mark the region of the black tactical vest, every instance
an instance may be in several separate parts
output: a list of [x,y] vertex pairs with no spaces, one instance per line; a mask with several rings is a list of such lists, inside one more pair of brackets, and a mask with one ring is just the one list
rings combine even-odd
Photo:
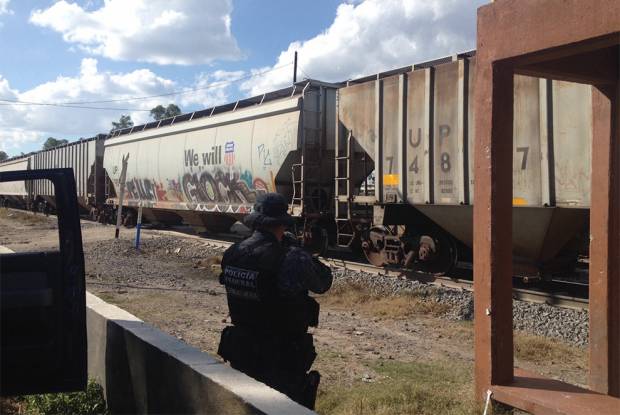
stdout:
[[319,304],[305,292],[294,297],[282,297],[278,291],[278,273],[287,251],[270,232],[255,231],[251,237],[240,243],[233,245],[225,252],[222,262],[222,271],[219,282],[226,287],[229,310],[233,324],[271,332],[296,334],[305,333],[309,326],[316,326],[318,322]]

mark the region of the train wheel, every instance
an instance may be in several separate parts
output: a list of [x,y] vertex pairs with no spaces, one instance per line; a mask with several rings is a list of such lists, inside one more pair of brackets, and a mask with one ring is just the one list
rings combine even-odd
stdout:
[[450,272],[456,265],[458,258],[458,250],[457,245],[452,237],[440,231],[439,233],[427,234],[420,236],[417,248],[417,253],[414,253],[415,260],[405,265],[416,271],[435,274],[445,274]]
[[380,267],[387,265],[386,255],[384,251],[386,247],[386,238],[391,237],[391,233],[385,226],[376,226],[368,230],[362,238],[362,244],[361,242],[362,249],[368,261],[373,265]]

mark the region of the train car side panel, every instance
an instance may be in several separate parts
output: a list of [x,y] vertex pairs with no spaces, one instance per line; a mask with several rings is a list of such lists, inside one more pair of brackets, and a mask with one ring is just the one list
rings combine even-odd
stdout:
[[[150,208],[181,211],[215,212],[233,214],[249,213],[258,193],[275,190],[278,174],[283,171],[282,185],[290,183],[290,164],[287,168],[284,163],[298,146],[300,110],[288,101],[263,104],[261,114],[254,108],[238,111],[238,122],[231,118],[234,113],[227,113],[209,119],[186,123],[183,130],[175,126],[151,130],[108,140],[106,147],[105,165],[117,194],[110,202],[118,203],[122,157],[129,155],[126,180],[126,194],[123,204],[131,206],[143,205]],[[293,103],[299,101],[297,97],[292,99]],[[245,118],[250,110],[253,115]],[[225,122],[217,123],[225,118]]]
[[467,135],[468,163],[468,184],[469,204],[473,203],[474,197],[474,165],[475,143],[475,134],[474,103],[475,81],[475,71],[476,59],[472,58],[468,60],[468,83],[467,96],[468,100],[467,105],[467,117],[468,125]]
[[538,206],[542,205],[541,188],[540,125],[540,112],[541,103],[539,93],[539,79],[535,78],[516,75],[514,81],[514,116],[513,139],[513,206]]
[[[0,196],[7,196],[25,198],[29,197],[29,191],[27,183],[23,181],[16,181],[12,182],[0,182]],[[4,172],[9,171],[26,170],[30,169],[31,156],[19,158],[0,163],[0,171]]]
[[375,159],[376,121],[375,112],[376,114],[376,90],[374,81],[360,84],[354,85],[338,90],[338,121],[344,131],[345,137],[351,132],[354,139],[373,160]]
[[434,73],[434,98],[433,169],[434,203],[439,204],[459,204],[459,193],[462,187],[459,179],[461,175],[459,171],[462,167],[459,163],[459,148],[457,131],[459,118],[458,89],[459,85],[458,62],[453,62],[437,66]]
[[[104,174],[97,170],[97,156],[103,157],[103,146],[97,142],[102,141],[102,136],[92,138],[69,143],[65,145],[36,153],[32,156],[34,169],[39,169],[60,168],[64,167],[73,169],[78,197],[78,202],[82,208],[87,209],[90,203],[95,203],[95,187],[91,184],[95,183],[97,174]],[[33,181],[32,197],[41,197],[54,205],[54,189],[50,181]]]
[[399,112],[402,111],[402,104],[399,100],[399,76],[394,76],[381,80],[383,104],[381,107],[382,115],[382,135],[383,171],[380,176],[383,181],[383,200],[392,203],[402,201],[402,192],[400,191],[401,177],[401,148],[399,144],[402,137],[402,125],[399,125]]
[[221,211],[228,211],[235,214],[238,210],[247,211],[256,199],[252,184],[252,152],[253,148],[252,139],[255,120],[235,124],[231,124],[218,127],[213,148],[215,163],[207,167],[209,178],[215,185],[217,196],[216,203]]
[[158,168],[158,162],[161,138],[157,138],[152,140],[142,140],[135,143],[137,148],[135,154],[128,161],[128,165],[126,183],[126,192],[127,202],[132,205],[154,206],[158,200],[157,195],[157,190],[160,185],[160,180]]
[[592,127],[591,86],[558,81],[553,81],[552,95],[553,127],[552,133],[555,187],[555,201],[558,206],[577,207],[590,207],[590,187]]
[[290,165],[285,166],[290,153],[296,150],[299,126],[299,113],[295,112],[255,120],[253,131],[250,166],[251,176],[247,176],[248,184],[256,193],[277,191],[281,191],[286,194],[290,193],[291,184]]
[[408,74],[407,91],[407,133],[406,158],[408,189],[407,196],[410,203],[414,204],[427,202],[426,190],[427,184],[425,172],[428,167],[428,152],[425,148],[425,144],[428,140],[429,130],[429,112],[424,110],[429,106],[427,91],[430,78],[428,70],[412,71]]

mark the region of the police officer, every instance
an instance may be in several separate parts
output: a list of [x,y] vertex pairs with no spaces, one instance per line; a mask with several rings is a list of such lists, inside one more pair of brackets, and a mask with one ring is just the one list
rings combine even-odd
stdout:
[[293,219],[287,212],[288,205],[284,197],[276,193],[258,196],[253,212],[243,220],[254,232],[249,238],[228,248],[223,256],[220,282],[225,285],[232,324],[223,330],[218,352],[231,366],[276,389],[308,408],[313,409],[320,377],[319,372],[309,370],[316,356],[312,335],[306,332],[309,326],[316,327],[318,323],[319,305],[307,292],[324,293],[331,287],[332,277],[330,269],[308,253],[292,243],[285,229],[293,224]]

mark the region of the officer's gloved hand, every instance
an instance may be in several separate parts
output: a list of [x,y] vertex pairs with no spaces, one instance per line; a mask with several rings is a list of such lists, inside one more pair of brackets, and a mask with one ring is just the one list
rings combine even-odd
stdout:
[[286,231],[284,234],[281,242],[282,246],[289,248],[290,247],[300,247],[300,244],[297,238],[293,233]]

